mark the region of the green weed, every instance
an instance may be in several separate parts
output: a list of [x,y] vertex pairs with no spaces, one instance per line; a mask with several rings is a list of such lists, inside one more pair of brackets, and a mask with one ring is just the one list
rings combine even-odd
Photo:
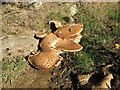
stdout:
[[10,82],[10,85],[13,79],[18,77],[18,75],[19,75],[24,71],[24,67],[26,64],[26,60],[23,58],[19,58],[19,57],[14,61],[15,60],[10,61],[9,59],[4,59],[2,62],[2,73],[0,75],[1,79],[2,77],[3,82]]
[[[101,53],[101,56],[100,53],[100,49],[97,48],[102,48],[112,42],[116,37],[120,37],[120,26],[119,22],[120,16],[120,11],[118,9],[118,4],[108,3],[104,4],[102,8],[103,9],[99,8],[99,4],[97,8],[93,6],[95,6],[96,5],[91,3],[91,5],[85,6],[85,4],[81,5],[83,6],[78,7],[78,11],[75,16],[77,18],[76,21],[77,22],[82,22],[84,24],[83,37],[80,43],[83,47],[84,47],[82,51],[79,51],[83,54],[77,56],[73,56],[73,58],[69,60],[71,61],[74,66],[78,68],[78,70],[82,70],[81,73],[85,73],[89,72],[96,69],[92,66],[90,65],[98,64],[98,62],[101,63],[101,64],[107,62],[102,59],[104,59]],[[103,52],[105,50],[104,48]],[[107,55],[107,52],[106,53]]]
[[74,68],[78,70],[78,72],[80,72],[82,74],[88,73],[94,70],[95,69],[94,65],[94,61],[92,57],[87,53],[81,52],[82,53],[78,52],[80,53],[75,53],[77,54],[68,59],[71,63]]

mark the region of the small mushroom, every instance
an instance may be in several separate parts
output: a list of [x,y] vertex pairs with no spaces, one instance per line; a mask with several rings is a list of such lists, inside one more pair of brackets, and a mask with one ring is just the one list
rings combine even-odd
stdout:
[[49,22],[50,28],[52,31],[53,32],[55,32],[58,28],[62,26],[61,22],[59,21],[57,21],[53,20]]
[[53,20],[49,22],[50,26],[51,24],[55,24],[53,25],[57,28],[62,26],[61,22],[56,20]]

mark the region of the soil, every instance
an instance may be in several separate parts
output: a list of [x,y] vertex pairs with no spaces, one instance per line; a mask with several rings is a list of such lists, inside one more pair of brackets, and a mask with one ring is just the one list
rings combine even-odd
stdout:
[[[2,44],[2,54],[3,66],[4,66],[4,64],[9,67],[10,67],[8,62],[12,63],[13,62],[17,63],[17,60],[19,60],[19,62],[23,62],[21,60],[23,57],[26,61],[25,62],[26,63],[22,68],[22,72],[18,73],[15,75],[13,75],[16,71],[13,70],[13,72],[11,69],[7,68],[7,71],[4,71],[3,69],[3,73],[12,75],[15,76],[10,78],[8,77],[6,77],[5,81],[3,76],[2,84],[3,88],[46,88],[50,87],[50,78],[52,77],[51,75],[51,71],[37,70],[33,67],[27,62],[27,58],[26,58],[30,53],[31,51],[35,51],[39,48],[37,46],[39,42],[40,41],[34,38],[35,33],[40,32],[49,32],[50,30],[50,28],[48,24],[47,23],[54,18],[48,18],[50,13],[57,12],[59,12],[59,8],[60,9],[64,11],[65,6],[64,5],[65,4],[56,3],[28,3],[23,2],[16,3],[12,2],[4,3],[3,1],[2,6],[2,38],[1,36]],[[68,6],[67,8],[71,6],[70,5],[66,3]],[[60,7],[64,6],[63,8]],[[12,66],[16,67],[15,65]],[[2,67],[2,68],[6,68],[4,67]],[[19,72],[19,70],[17,71],[18,72]]]

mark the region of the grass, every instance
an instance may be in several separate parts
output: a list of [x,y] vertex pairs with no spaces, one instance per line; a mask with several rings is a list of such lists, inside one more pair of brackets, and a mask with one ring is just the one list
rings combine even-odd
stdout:
[[68,59],[70,63],[71,62],[73,68],[74,66],[75,70],[76,68],[78,72],[82,74],[85,74],[90,72],[94,70],[95,70],[94,61],[92,57],[88,54],[84,52],[80,52],[82,53],[78,53],[74,55],[70,58]]
[[[94,8],[89,6],[88,8],[92,10],[94,12],[91,12],[85,8],[84,7],[84,6],[79,8],[79,10],[77,14],[76,13],[77,21],[77,22],[81,22],[80,21],[84,24],[84,34],[81,44],[83,44],[84,47],[87,47],[91,45],[93,46],[96,45],[94,46],[104,45],[110,42],[112,42],[116,36],[116,35],[119,36],[119,33],[120,35],[118,28],[119,30],[120,25],[118,25],[119,23],[119,21],[118,21],[120,17],[119,13],[120,13],[117,8],[118,7],[113,4],[113,7],[112,4],[113,3],[109,3],[106,5],[104,6],[108,6],[107,7],[105,11],[102,11],[103,8],[101,8],[101,11],[97,12],[98,8],[94,9],[96,8],[92,9]],[[104,13],[102,17],[104,18],[99,19],[100,15],[98,15],[102,13],[102,12],[106,13],[104,16]],[[109,17],[114,17],[114,19],[113,19]],[[117,26],[114,25],[117,23]],[[109,25],[111,22],[111,26]],[[111,7],[109,7],[110,5]],[[87,42],[86,40],[87,38]],[[110,9],[107,9],[108,8]],[[95,13],[96,12],[98,13]],[[113,30],[110,30],[111,29]]]
[[[83,50],[79,51],[81,52],[76,52],[71,54],[67,53],[66,56],[68,58],[64,59],[70,63],[70,65],[63,67],[67,67],[68,69],[60,79],[58,79],[61,85],[66,82],[66,78],[69,78],[70,74],[75,70],[76,71],[77,69],[78,74],[88,74],[92,72],[97,72],[101,71],[101,67],[104,65],[111,64],[111,63],[115,65],[115,68],[120,66],[116,63],[119,57],[118,57],[115,61],[114,56],[119,56],[114,53],[109,51],[112,44],[113,46],[112,50],[114,47],[114,43],[112,42],[120,42],[115,38],[119,38],[120,36],[120,12],[118,3],[105,3],[101,4],[104,5],[101,7],[99,6],[100,4],[96,5],[95,3],[91,3],[87,4],[88,3],[83,3],[82,7],[81,5],[78,5],[78,11],[75,16],[76,18],[76,23],[78,22],[82,22],[84,26],[84,29],[82,33],[83,37],[80,43],[83,47]],[[116,74],[120,71],[117,71],[117,69],[113,69],[112,73]],[[105,48],[106,46],[110,46],[106,48]],[[96,6],[98,7],[95,7]]]
[[23,58],[18,57],[18,59],[17,57],[15,61],[12,60],[11,62],[9,59],[4,59],[2,63],[2,68],[1,66],[2,70],[2,74],[1,72],[0,76],[1,77],[3,82],[7,82],[7,83],[11,84],[12,80],[16,78],[23,72],[25,67],[24,67],[26,64],[26,60]]
[[[120,37],[120,20],[119,22],[120,16],[120,10],[119,12],[118,7],[119,5],[115,3],[104,3],[102,7],[98,6],[101,5],[96,3],[97,4],[92,3],[89,5],[85,3],[84,5],[84,2],[82,6],[78,6],[78,11],[75,16],[76,18],[76,22],[82,22],[84,26],[84,31],[82,32],[83,36],[82,40],[81,40],[80,44],[84,47],[82,51],[81,51],[76,54],[75,54],[69,58],[69,60],[72,64],[75,69],[76,67],[78,71],[82,74],[90,73],[90,72],[99,70],[99,68],[95,66],[102,66],[100,65],[110,62],[108,61],[107,61],[105,57],[109,57],[109,51],[108,53],[104,46],[108,45],[114,41],[116,37]],[[105,52],[104,55],[100,53],[102,52],[100,51]]]

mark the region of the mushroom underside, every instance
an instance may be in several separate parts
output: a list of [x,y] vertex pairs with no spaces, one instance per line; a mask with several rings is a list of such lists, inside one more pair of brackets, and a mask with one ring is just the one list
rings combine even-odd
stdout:
[[75,43],[75,42],[68,39],[59,39],[57,43],[56,44],[56,49],[61,50],[67,52],[71,52],[80,51],[83,47],[77,43]]

